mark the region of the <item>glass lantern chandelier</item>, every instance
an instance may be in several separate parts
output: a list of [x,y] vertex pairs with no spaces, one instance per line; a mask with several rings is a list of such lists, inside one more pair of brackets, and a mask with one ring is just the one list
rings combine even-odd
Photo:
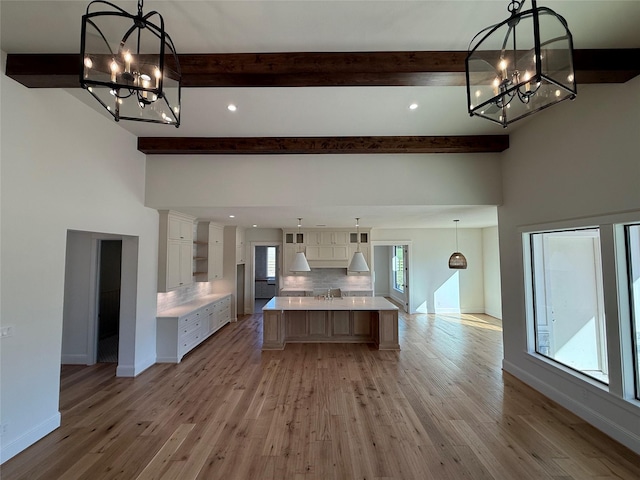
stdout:
[[[180,123],[181,72],[174,45],[169,35],[165,32],[163,17],[155,11],[142,15],[143,1],[139,0],[137,14],[131,14],[108,1],[97,0],[90,2],[82,19],[80,82],[82,87],[87,89],[117,121],[121,119],[174,125],[178,127]],[[105,9],[101,11],[91,11],[97,7]]]
[[508,7],[511,16],[501,23],[488,27],[477,34],[471,41],[466,63],[467,97],[469,114],[485,118],[505,127],[509,124],[550,106],[575,97],[577,93],[574,73],[572,36],[564,18],[547,7],[537,7],[537,0],[532,0],[532,10],[521,11],[525,0],[512,0]]

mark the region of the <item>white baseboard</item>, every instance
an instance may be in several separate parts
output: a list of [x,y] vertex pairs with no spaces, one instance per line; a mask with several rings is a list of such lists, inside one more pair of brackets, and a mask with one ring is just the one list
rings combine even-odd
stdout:
[[430,311],[427,313],[440,314],[471,314],[484,313],[485,311],[484,307],[472,307],[468,308],[436,308],[435,311]]
[[124,365],[118,364],[116,371],[116,377],[135,377],[156,363],[156,358],[150,358],[136,365]]
[[176,357],[157,357],[156,359],[156,363],[178,363],[178,358]]
[[0,465],[16,455],[21,452],[59,427],[61,423],[61,417],[59,412],[56,412],[56,414],[15,439],[6,443],[3,442],[0,448]]
[[61,359],[61,364],[74,365],[88,365],[89,363],[87,354],[62,354]]
[[553,387],[510,362],[503,360],[503,369],[540,392],[546,396],[569,410],[595,427],[640,455],[640,437],[633,432],[629,431],[625,426],[614,422],[605,416]]

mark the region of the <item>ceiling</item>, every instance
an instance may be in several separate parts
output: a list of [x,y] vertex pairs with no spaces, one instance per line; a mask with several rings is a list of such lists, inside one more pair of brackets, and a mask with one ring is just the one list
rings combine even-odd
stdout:
[[[470,40],[478,31],[507,17],[507,0],[449,1],[159,1],[147,0],[144,5],[145,13],[155,9],[160,12],[179,53],[375,52],[402,51],[466,51]],[[526,120],[505,129],[479,118],[470,118],[466,112],[466,94],[464,86],[383,86],[327,87],[250,87],[184,88],[182,94],[182,124],[179,128],[122,121],[119,126],[139,137],[227,137],[504,135],[526,125]],[[451,227],[452,214],[461,219],[460,228],[497,225],[496,207],[435,206],[405,207],[296,207],[239,209],[235,212],[204,205],[187,213],[229,224],[295,227],[295,217],[304,217],[304,225],[351,226],[358,215],[362,225],[388,228]],[[8,54],[29,53],[75,53],[79,52],[80,20],[88,1],[28,0],[2,0],[0,4],[0,38],[2,50]],[[576,49],[640,48],[640,0],[612,1],[560,0],[539,2],[564,16],[573,35]],[[86,92],[78,88],[66,90],[104,116],[97,104]],[[113,1],[130,12],[136,11],[136,1]],[[226,109],[231,102],[237,106],[235,113]],[[419,105],[414,111],[407,108],[412,102]],[[537,115],[553,115],[552,108]],[[591,86],[578,86],[582,93]],[[227,218],[234,212],[237,219]]]

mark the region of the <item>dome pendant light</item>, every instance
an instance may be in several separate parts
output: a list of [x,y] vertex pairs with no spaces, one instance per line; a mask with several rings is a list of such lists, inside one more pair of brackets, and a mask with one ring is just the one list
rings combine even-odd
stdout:
[[449,260],[448,265],[450,269],[467,269],[467,261],[464,255],[458,251],[458,236],[457,227],[459,220],[454,220],[455,224],[456,238],[456,251],[450,256]]
[[360,250],[360,243],[359,222],[359,218],[356,218],[357,240],[357,249],[352,258],[350,262],[348,267],[348,271],[357,272],[369,272],[369,268],[364,257],[364,256]]
[[[295,256],[290,268],[291,271],[296,272],[307,272],[311,270],[307,260],[303,251],[301,251],[298,246],[298,251]],[[298,218],[298,234],[297,238],[301,237],[300,236],[300,232],[301,222],[302,218]]]

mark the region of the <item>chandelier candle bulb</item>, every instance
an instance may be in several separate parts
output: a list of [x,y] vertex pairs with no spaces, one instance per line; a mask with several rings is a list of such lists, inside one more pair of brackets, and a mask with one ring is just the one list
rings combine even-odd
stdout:
[[125,64],[125,71],[126,73],[130,73],[131,72],[131,68],[132,56],[128,51],[124,54]]
[[111,76],[111,82],[116,82],[117,75],[118,69],[118,65],[114,58],[110,64]]

